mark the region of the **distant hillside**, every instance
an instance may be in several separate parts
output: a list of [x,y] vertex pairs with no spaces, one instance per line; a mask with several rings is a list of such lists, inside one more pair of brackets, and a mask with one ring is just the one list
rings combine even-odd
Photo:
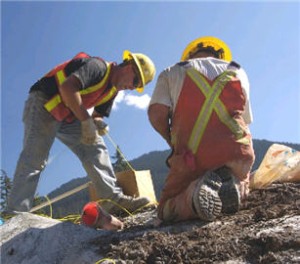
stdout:
[[[164,151],[153,151],[149,153],[143,155],[129,162],[135,170],[150,170],[152,176],[155,192],[158,200],[166,177],[168,172],[168,169],[165,163],[166,159],[170,153],[170,150],[166,150]],[[89,197],[88,190],[83,190],[76,194],[57,202],[53,204],[53,216],[57,218],[60,217],[71,214],[78,214],[81,212],[83,205],[89,201]],[[265,140],[255,140],[253,141],[256,158],[253,168],[253,170],[256,170],[261,162],[267,150],[272,144],[276,143],[285,145],[290,147],[296,150],[300,151],[300,144],[289,143],[281,142],[273,142]],[[89,181],[88,177],[74,179],[64,184],[50,193],[49,193],[48,197],[52,198],[57,196],[85,183]]]

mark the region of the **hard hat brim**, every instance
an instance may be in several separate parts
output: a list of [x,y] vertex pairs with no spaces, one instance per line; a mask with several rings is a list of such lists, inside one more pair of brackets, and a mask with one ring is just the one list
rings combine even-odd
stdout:
[[123,54],[123,60],[133,60],[135,63],[138,69],[140,77],[142,82],[142,86],[135,89],[140,93],[144,91],[145,81],[142,69],[139,61],[136,56],[129,51],[130,50],[125,50]]

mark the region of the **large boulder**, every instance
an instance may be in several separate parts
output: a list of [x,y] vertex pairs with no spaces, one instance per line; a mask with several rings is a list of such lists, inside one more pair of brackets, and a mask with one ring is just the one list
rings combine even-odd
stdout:
[[104,234],[108,234],[108,231],[98,230],[94,230],[84,226],[75,224],[68,222],[62,222],[57,220],[28,213],[22,213],[8,220],[4,225],[0,226],[1,242],[1,263],[4,264],[45,264],[62,263],[66,264],[87,263],[93,263],[102,258],[101,256],[96,254],[95,249],[89,242],[93,239]]

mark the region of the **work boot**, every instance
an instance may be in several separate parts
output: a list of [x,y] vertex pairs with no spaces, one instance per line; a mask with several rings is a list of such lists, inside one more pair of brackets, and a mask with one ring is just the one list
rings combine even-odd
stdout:
[[222,203],[218,193],[220,189],[221,185],[221,180],[219,176],[215,172],[211,171],[207,171],[197,184],[193,196],[193,205],[196,212],[200,219],[207,221],[213,221],[216,217],[220,215],[222,207]]
[[106,202],[101,204],[101,205],[105,210],[111,214],[116,214],[127,213],[126,210],[130,213],[132,213],[144,207],[148,204],[150,203],[150,202],[149,198],[145,197],[138,197],[136,198],[122,194],[117,199],[112,202]]
[[233,175],[232,174],[230,169],[226,167],[221,168],[215,171],[220,177],[222,181],[222,185],[219,192],[219,195],[222,202],[222,213],[228,214],[232,214],[237,212],[239,210],[241,198],[240,200],[240,193],[237,185],[235,176]]

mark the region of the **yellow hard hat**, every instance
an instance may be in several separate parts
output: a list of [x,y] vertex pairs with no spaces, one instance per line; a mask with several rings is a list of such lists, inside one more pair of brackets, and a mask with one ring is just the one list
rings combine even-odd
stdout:
[[215,37],[210,36],[206,36],[197,39],[188,44],[188,45],[185,49],[182,55],[181,60],[182,61],[188,60],[191,56],[199,51],[204,50],[209,50],[209,49],[217,54],[219,59],[222,59],[228,62],[232,60],[232,57],[231,52],[229,48],[226,43],[225,43],[221,40]]
[[156,71],[155,65],[149,57],[143,54],[139,53],[131,53],[130,51],[126,50],[125,50],[123,54],[123,60],[134,60],[135,63],[137,67],[138,68],[142,83],[142,86],[136,89],[139,92],[143,92],[144,88],[145,85],[152,81],[155,75]]

